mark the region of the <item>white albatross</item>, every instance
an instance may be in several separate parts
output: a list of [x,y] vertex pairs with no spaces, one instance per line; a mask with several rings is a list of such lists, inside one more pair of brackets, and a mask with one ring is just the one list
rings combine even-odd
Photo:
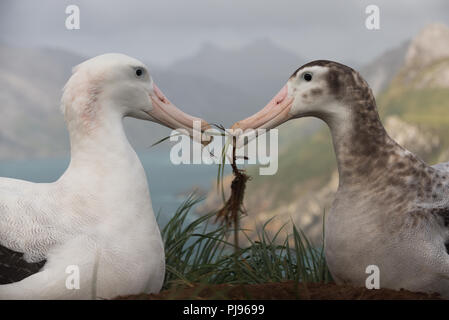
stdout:
[[[380,287],[396,289],[404,288],[412,291],[439,292],[444,299],[449,297],[449,163],[429,166],[416,156],[399,145],[388,136],[379,118],[374,97],[368,85],[355,70],[335,62],[320,60],[301,66],[290,78],[287,83],[269,104],[255,115],[234,124],[233,129],[273,128],[290,119],[311,116],[322,119],[330,128],[339,172],[339,187],[330,211],[325,220],[325,255],[331,273],[336,282],[364,286],[369,275],[366,271],[368,266],[375,265],[380,269]],[[238,143],[244,143],[241,136]]]
[[[74,68],[73,73],[65,87],[61,103],[70,135],[71,159],[68,169],[56,182],[39,184],[7,178],[0,178],[0,284],[0,299],[88,299],[94,297],[107,298],[144,292],[158,292],[161,288],[165,274],[165,260],[163,243],[153,211],[145,172],[135,152],[128,142],[123,128],[122,119],[127,116],[159,123],[174,129],[182,128],[192,132],[193,120],[201,121],[182,112],[166,99],[154,83],[145,65],[137,60],[122,54],[106,54],[88,60]],[[202,129],[209,127],[206,123],[201,122]],[[75,277],[79,274],[79,290]]]

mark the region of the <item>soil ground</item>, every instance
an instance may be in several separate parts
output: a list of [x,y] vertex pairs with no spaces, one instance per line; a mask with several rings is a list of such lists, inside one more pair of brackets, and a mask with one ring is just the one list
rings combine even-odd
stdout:
[[256,299],[269,300],[273,299],[282,300],[302,299],[305,300],[430,300],[439,299],[438,294],[430,294],[414,292],[403,290],[398,291],[387,289],[371,290],[343,285],[317,283],[299,284],[293,281],[278,283],[250,284],[233,285],[229,284],[212,285],[196,284],[190,286],[180,286],[163,291],[158,294],[142,294],[118,298],[129,300],[133,299],[144,300],[166,300],[171,299],[188,300],[226,299],[233,300]]

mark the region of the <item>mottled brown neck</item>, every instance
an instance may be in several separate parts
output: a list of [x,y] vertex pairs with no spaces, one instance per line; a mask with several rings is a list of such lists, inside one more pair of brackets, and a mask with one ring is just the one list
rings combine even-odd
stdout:
[[339,130],[331,127],[332,134],[339,172],[340,184],[368,186],[372,183],[382,185],[378,183],[384,181],[387,185],[399,187],[406,187],[407,181],[406,177],[423,177],[428,175],[428,171],[433,169],[429,167],[421,159],[398,144],[388,135],[380,120],[375,103],[374,97],[366,100],[352,101],[350,119],[350,124],[343,130]]
[[355,177],[366,178],[378,170],[387,166],[388,158],[393,149],[400,148],[387,134],[379,118],[376,108],[374,99],[366,99],[368,100],[352,101],[351,104],[348,122],[343,130],[330,127],[332,131],[339,131],[333,134],[334,144],[337,160],[340,180],[344,180]]

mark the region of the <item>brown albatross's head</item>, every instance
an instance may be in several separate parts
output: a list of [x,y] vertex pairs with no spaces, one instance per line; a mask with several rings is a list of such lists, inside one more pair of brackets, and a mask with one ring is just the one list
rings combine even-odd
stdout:
[[292,74],[287,83],[271,101],[260,111],[246,119],[237,122],[233,125],[232,129],[240,129],[244,131],[248,129],[270,129],[278,126],[289,119],[311,116],[319,118],[330,124],[336,121],[344,121],[349,119],[354,112],[362,115],[362,118],[377,120],[377,113],[372,93],[366,81],[354,70],[340,63],[324,60],[317,60],[304,65],[299,68]]

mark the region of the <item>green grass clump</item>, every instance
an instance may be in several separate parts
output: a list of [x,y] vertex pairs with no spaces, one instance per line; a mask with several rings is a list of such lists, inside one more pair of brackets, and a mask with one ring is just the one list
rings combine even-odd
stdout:
[[[165,244],[166,260],[166,276],[164,284],[164,290],[172,286],[182,284],[189,286],[194,283],[211,284],[229,283],[234,284],[251,284],[292,280],[304,282],[327,282],[332,281],[325,260],[323,247],[317,248],[313,247],[304,234],[293,225],[289,233],[285,224],[272,237],[267,229],[271,219],[258,231],[256,240],[250,238],[245,230],[238,230],[246,236],[248,244],[235,253],[233,241],[228,241],[229,231],[225,225],[215,224],[216,211],[198,218],[191,222],[186,221],[192,207],[202,200],[190,195],[176,212],[173,217],[162,230],[162,236]],[[282,235],[286,235],[284,239],[280,239]]]

